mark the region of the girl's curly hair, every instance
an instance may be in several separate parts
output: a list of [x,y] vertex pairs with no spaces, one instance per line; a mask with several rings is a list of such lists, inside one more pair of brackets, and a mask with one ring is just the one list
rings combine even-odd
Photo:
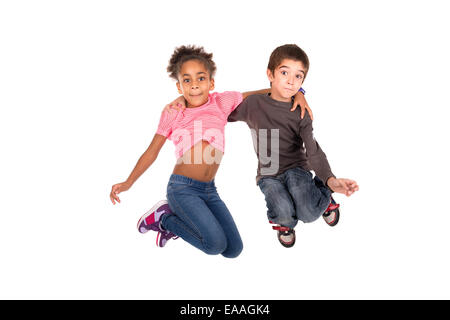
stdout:
[[190,45],[186,46],[182,45],[184,46],[177,47],[169,60],[169,64],[167,68],[167,73],[168,71],[170,77],[178,81],[178,75],[182,66],[184,62],[192,60],[197,60],[203,63],[205,67],[209,72],[211,78],[213,78],[215,74],[216,70],[216,66],[213,60],[212,61],[213,54],[205,52],[203,47],[198,47],[194,45]]

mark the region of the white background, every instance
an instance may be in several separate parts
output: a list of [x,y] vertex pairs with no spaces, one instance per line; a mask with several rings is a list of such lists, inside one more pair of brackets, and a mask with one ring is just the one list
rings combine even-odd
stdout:
[[[448,174],[448,126],[450,54],[447,1],[228,1],[55,1],[1,1],[0,6],[0,160],[0,299],[413,299],[450,298]],[[128,192],[121,194],[122,203],[113,207],[108,196],[113,184],[125,180],[153,137],[163,105],[178,96],[174,82],[166,75],[167,62],[175,47],[184,44],[202,45],[213,54],[217,66],[216,91],[247,91],[269,87],[265,73],[269,56],[274,47],[295,42],[309,54],[311,65],[304,87],[315,117],[315,135],[327,155],[336,176],[357,179],[361,190],[350,198],[335,196],[342,206],[340,223],[332,229],[322,221],[297,226],[297,243],[291,250],[281,247],[267,222],[264,197],[255,184],[256,162],[249,129],[243,122],[227,125],[225,157],[216,178],[218,190],[235,218],[244,242],[244,252],[236,259],[208,256],[181,240],[170,241],[164,249],[155,247],[155,234],[140,235],[135,228],[140,215],[165,196],[166,185],[175,161],[173,144],[167,142],[156,162]]]

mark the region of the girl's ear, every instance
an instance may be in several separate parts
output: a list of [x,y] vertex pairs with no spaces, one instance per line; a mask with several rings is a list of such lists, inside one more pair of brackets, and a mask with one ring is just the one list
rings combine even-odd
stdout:
[[179,81],[177,81],[176,84],[178,91],[178,93],[183,95],[183,93],[181,89],[181,86]]
[[214,90],[215,86],[215,83],[214,78],[210,80],[210,87],[209,91],[210,91]]

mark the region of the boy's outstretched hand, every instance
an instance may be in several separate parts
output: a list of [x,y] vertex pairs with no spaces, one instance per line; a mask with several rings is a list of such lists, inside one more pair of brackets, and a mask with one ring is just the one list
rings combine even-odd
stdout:
[[313,120],[313,114],[307,102],[303,93],[299,92],[295,95],[293,105],[290,111],[294,111],[299,105],[301,108],[301,119],[303,119],[305,114],[305,111],[309,111],[308,112],[310,116],[311,120]]
[[359,187],[356,181],[348,179],[342,178],[336,178],[332,177],[328,179],[327,183],[330,189],[334,191],[335,192],[345,194],[346,196],[350,196],[355,192],[359,190]]
[[119,203],[120,203],[120,199],[117,195],[122,192],[125,191],[126,191],[132,186],[127,183],[128,182],[122,182],[124,183],[119,183],[112,186],[112,189],[110,194],[110,198],[113,204],[115,205],[115,201],[117,201]]

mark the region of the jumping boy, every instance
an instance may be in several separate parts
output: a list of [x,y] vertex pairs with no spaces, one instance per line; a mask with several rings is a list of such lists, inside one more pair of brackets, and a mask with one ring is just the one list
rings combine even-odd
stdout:
[[[271,54],[267,71],[267,75],[271,84],[270,94],[258,94],[247,97],[228,117],[228,122],[245,121],[251,130],[255,148],[258,158],[258,165],[256,181],[265,197],[269,222],[277,225],[272,228],[278,231],[278,238],[281,244],[286,247],[292,247],[295,243],[295,233],[294,228],[299,220],[305,223],[312,222],[322,216],[329,226],[335,226],[339,219],[339,206],[331,196],[332,192],[342,193],[349,196],[359,189],[357,183],[351,179],[336,178],[332,172],[326,157],[313,135],[312,120],[307,112],[302,120],[298,109],[291,113],[292,97],[298,92],[302,85],[309,69],[309,60],[305,52],[296,45],[288,44],[276,48]],[[310,170],[315,170],[314,178]]]

